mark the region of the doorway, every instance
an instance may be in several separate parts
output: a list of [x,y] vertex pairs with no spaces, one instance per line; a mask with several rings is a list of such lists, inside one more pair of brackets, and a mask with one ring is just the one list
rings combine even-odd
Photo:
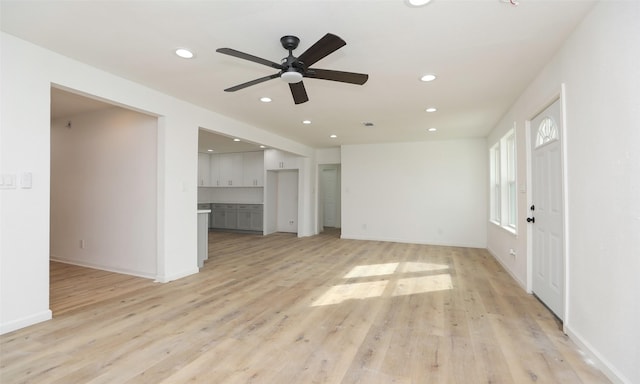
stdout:
[[561,99],[558,98],[530,121],[530,140],[532,197],[527,220],[531,228],[531,277],[532,291],[560,320],[564,320],[565,306],[565,267],[566,263],[564,231],[564,219],[562,142],[563,125]]
[[[157,278],[157,117],[123,108],[68,91],[51,87],[50,223],[50,261],[55,262],[151,279]],[[66,276],[72,276],[73,267],[63,268],[58,264],[49,274],[56,273],[56,281],[60,282]],[[50,285],[50,296],[55,297],[54,286]]]
[[340,164],[333,164],[329,165],[319,165],[319,197],[318,201],[319,205],[319,221],[320,232],[324,227],[337,228],[341,228],[341,218],[340,214],[341,210],[340,199]]

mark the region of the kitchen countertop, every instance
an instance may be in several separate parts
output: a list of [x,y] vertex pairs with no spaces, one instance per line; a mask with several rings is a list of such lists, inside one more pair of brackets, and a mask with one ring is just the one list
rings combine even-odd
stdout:
[[211,213],[211,212],[210,208],[209,210],[199,210],[201,209],[197,210],[197,213],[200,214]]

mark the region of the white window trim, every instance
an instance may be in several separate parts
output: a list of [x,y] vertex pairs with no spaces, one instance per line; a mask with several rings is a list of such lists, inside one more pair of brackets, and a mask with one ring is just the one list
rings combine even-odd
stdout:
[[502,190],[500,186],[501,174],[501,162],[500,158],[501,150],[500,141],[491,147],[489,154],[490,154],[490,221],[497,225],[501,225],[501,194]]
[[515,123],[514,121],[514,128],[511,129],[494,144],[490,149],[490,184],[491,188],[490,195],[490,222],[513,234],[517,234],[517,229],[518,217],[517,210],[518,206],[517,185],[517,147]]

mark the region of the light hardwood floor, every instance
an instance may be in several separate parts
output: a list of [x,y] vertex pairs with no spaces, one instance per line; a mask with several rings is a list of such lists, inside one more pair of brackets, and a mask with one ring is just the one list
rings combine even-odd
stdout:
[[210,258],[199,273],[167,284],[57,263],[51,263],[51,305],[55,319],[0,337],[0,383],[367,383],[608,383],[604,376],[585,362],[573,343],[560,330],[555,318],[534,297],[527,295],[485,250],[477,249],[365,241],[341,240],[335,230],[307,239],[288,234],[262,236],[210,232]]

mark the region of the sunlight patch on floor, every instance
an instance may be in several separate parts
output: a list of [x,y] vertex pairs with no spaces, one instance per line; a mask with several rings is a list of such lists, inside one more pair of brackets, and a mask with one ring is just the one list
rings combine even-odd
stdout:
[[[417,294],[449,290],[453,289],[452,277],[448,272],[450,267],[445,264],[414,262],[404,262],[402,263],[391,263],[362,265],[354,267],[343,277],[344,279],[367,278],[379,276],[386,276],[384,280],[369,282],[356,282],[348,284],[339,284],[330,288],[319,298],[310,305],[313,306],[320,306],[338,304],[348,300],[357,299],[365,299],[383,296],[387,285],[392,285],[393,289],[391,297],[403,296]],[[410,274],[406,277],[400,277],[404,274]]]
[[391,296],[400,296],[432,292],[448,290],[453,289],[451,278],[450,274],[441,274],[437,275],[419,277],[415,277],[399,279]]
[[400,273],[427,272],[444,270],[448,270],[449,266],[445,264],[426,263],[420,262],[404,262],[401,266],[398,271]]
[[382,296],[383,293],[389,281],[381,281],[336,285],[332,287],[313,303],[312,306],[320,306],[337,304],[350,299],[363,299]]
[[352,269],[344,278],[352,278],[363,277],[376,276],[389,275],[394,273],[398,267],[399,263],[387,263],[383,264],[376,264],[357,266]]

